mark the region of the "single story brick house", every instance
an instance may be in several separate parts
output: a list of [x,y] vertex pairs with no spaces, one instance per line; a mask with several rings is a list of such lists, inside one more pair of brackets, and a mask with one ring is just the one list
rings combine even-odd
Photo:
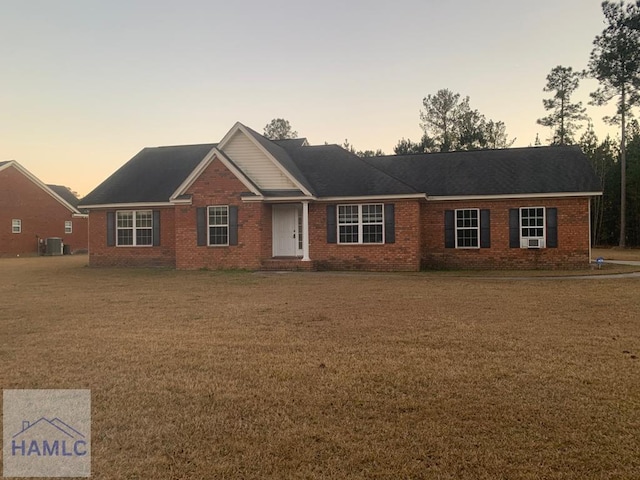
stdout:
[[210,268],[413,271],[423,268],[571,268],[587,266],[590,258],[590,197],[601,194],[601,186],[586,157],[578,147],[542,147],[361,158],[336,145],[310,146],[305,139],[272,141],[238,122],[219,143],[145,148],[84,198],[80,206],[89,210],[89,253],[91,266],[167,266],[182,269]]
[[62,244],[66,245],[71,253],[86,251],[88,247],[88,215],[77,209],[79,199],[65,186],[45,184],[15,160],[0,162],[0,256],[35,255],[44,253],[46,239],[52,237],[61,239]]

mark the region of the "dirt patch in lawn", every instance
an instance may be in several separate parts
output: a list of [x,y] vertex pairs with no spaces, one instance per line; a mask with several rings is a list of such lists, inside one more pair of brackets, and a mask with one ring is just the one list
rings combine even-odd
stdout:
[[640,372],[640,279],[519,281],[423,275],[385,275],[265,274],[134,269],[94,269],[85,267],[86,257],[0,259],[0,376],[4,388],[90,388],[92,392],[92,477],[99,479],[304,478],[411,479],[640,478]]

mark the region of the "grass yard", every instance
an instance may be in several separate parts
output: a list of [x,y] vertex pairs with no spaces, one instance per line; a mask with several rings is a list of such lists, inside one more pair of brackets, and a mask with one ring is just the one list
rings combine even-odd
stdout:
[[86,257],[0,259],[0,377],[3,388],[90,388],[92,392],[92,472],[95,479],[628,479],[640,477],[640,278],[542,279],[459,278],[436,274],[263,274],[259,273],[85,268]]

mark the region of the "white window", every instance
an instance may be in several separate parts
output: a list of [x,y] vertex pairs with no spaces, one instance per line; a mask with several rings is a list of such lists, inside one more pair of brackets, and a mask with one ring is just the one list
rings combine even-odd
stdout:
[[64,225],[65,229],[64,227],[65,234],[72,234],[73,230],[72,225],[72,221],[65,221]]
[[229,206],[210,206],[208,209],[208,239],[209,237],[208,246],[225,246],[229,245]]
[[116,212],[116,227],[117,233],[116,237],[118,246],[151,246],[153,243],[153,217],[151,209],[142,211],[120,211]]
[[338,205],[338,243],[345,244],[368,244],[375,243],[379,244],[384,243],[384,227],[383,204],[370,204],[368,205]]
[[21,219],[12,219],[12,233],[18,234],[21,233]]
[[545,207],[525,207],[520,209],[520,230],[521,248],[545,248]]
[[457,248],[479,248],[480,228],[479,213],[479,209],[459,209],[455,211],[456,247]]

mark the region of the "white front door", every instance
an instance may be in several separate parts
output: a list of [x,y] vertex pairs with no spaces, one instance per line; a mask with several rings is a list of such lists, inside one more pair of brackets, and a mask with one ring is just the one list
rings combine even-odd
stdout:
[[299,205],[273,205],[272,209],[273,213],[272,221],[273,225],[273,257],[289,257],[300,256],[301,252],[299,248]]

